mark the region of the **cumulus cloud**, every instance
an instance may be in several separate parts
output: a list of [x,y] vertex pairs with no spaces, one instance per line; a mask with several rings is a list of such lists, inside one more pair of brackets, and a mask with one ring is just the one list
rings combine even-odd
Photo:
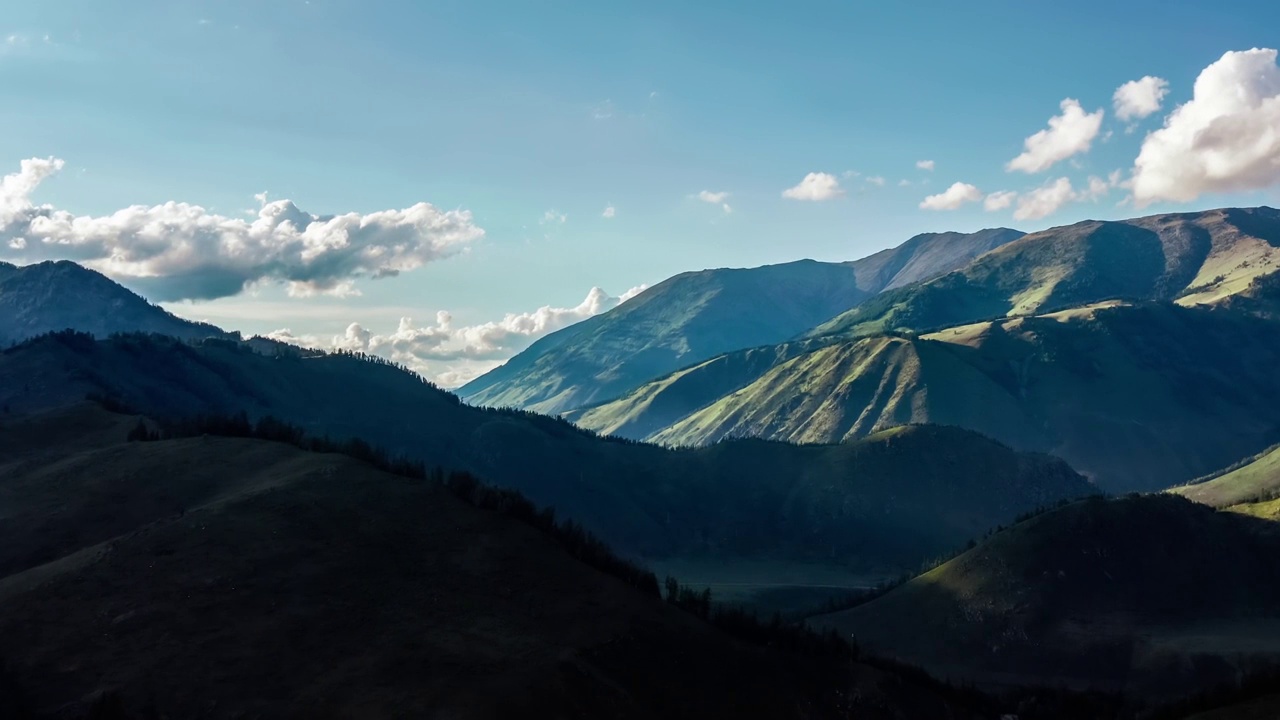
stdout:
[[695,197],[703,202],[720,205],[722,209],[725,213],[732,213],[732,208],[726,201],[730,194],[728,191],[717,191],[701,190]]
[[984,202],[984,209],[989,212],[997,211],[1010,208],[1017,197],[1019,193],[1012,191],[999,191],[991,193],[987,196]]
[[1168,81],[1154,76],[1144,76],[1143,78],[1125,83],[1116,90],[1113,96],[1113,103],[1117,118],[1126,121],[1142,119],[1158,111],[1168,91]]
[[24,159],[18,172],[0,179],[0,243],[21,260],[71,259],[145,290],[154,300],[209,299],[234,295],[253,283],[283,282],[292,294],[354,293],[356,279],[388,277],[461,252],[484,234],[465,210],[442,211],[424,202],[404,209],[322,216],[304,211],[288,200],[264,202],[253,220],[221,216],[196,205],[173,201],[155,206],[132,206],[104,216],[83,216],[32,202],[31,195],[43,181],[65,167],[61,159]]
[[579,305],[568,308],[545,306],[531,312],[508,314],[499,320],[476,325],[456,325],[450,312],[438,311],[433,324],[419,325],[410,317],[401,317],[395,330],[385,334],[376,333],[357,323],[351,323],[342,334],[326,338],[313,335],[297,335],[286,329],[277,330],[267,336],[280,341],[307,347],[358,351],[382,356],[407,366],[445,386],[459,385],[492,368],[524,349],[540,337],[616,307],[647,289],[643,284],[615,298],[596,286]]
[[1089,176],[1082,188],[1076,189],[1068,178],[1062,177],[1021,195],[1012,191],[1003,191],[990,194],[984,203],[984,208],[988,211],[1003,210],[1017,203],[1014,218],[1021,220],[1036,220],[1054,213],[1070,202],[1097,202],[1108,195],[1113,188],[1125,186],[1121,178],[1121,173],[1118,169],[1105,177]]
[[1256,190],[1280,183],[1280,70],[1275,49],[1255,49],[1229,53],[1203,70],[1195,81],[1193,99],[1173,110],[1160,129],[1147,135],[1135,162],[1132,181],[1133,198],[1138,208],[1157,201],[1189,202],[1206,193]]
[[977,187],[971,184],[960,182],[955,182],[944,192],[926,197],[919,205],[921,209],[938,211],[959,209],[963,204],[981,201],[985,195]]
[[915,163],[916,167],[920,169],[932,172],[935,168],[935,162],[932,160],[922,160]]
[[606,206],[602,213],[602,217],[608,219],[613,219],[616,215],[616,210],[614,206],[610,204]]
[[866,178],[866,183],[879,187],[883,187],[886,183],[886,179],[882,176],[870,176]]
[[823,201],[832,199],[843,195],[845,191],[841,188],[837,177],[831,174],[823,172],[810,172],[798,184],[781,192],[783,198],[806,201]]
[[1076,199],[1081,200],[1096,201],[1109,194],[1112,184],[1106,180],[1095,176],[1090,176],[1087,180],[1086,187],[1079,191]]
[[1013,215],[1016,220],[1033,220],[1042,218],[1054,213],[1064,205],[1076,198],[1076,194],[1070,180],[1064,176],[1054,181],[1024,194],[1018,198],[1017,207]]
[[1105,112],[1101,109],[1087,114],[1077,100],[1069,98],[1060,102],[1061,114],[1050,119],[1048,128],[1035,133],[1024,141],[1024,152],[1006,164],[1006,170],[1033,173],[1042,172],[1060,161],[1089,150],[1094,139],[1098,135]]
[[549,224],[564,224],[567,220],[567,215],[553,209],[545,211],[542,218],[539,223],[544,225]]

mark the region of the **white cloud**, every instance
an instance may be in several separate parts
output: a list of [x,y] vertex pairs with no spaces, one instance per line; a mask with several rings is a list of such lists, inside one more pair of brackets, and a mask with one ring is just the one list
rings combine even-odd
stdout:
[[989,212],[997,211],[1009,208],[1013,204],[1019,193],[1012,191],[997,191],[988,195],[984,202],[984,209]]
[[935,162],[932,160],[923,160],[915,162],[915,164],[918,169],[920,169],[932,172],[935,168]]
[[602,213],[602,217],[608,219],[613,219],[616,215],[616,210],[614,206],[610,204],[606,206]]
[[886,184],[886,179],[881,176],[870,176],[865,179],[867,183],[875,186],[882,187]]
[[564,224],[567,220],[567,215],[552,209],[545,212],[539,223],[544,225],[549,224]]
[[1276,49],[1257,49],[1228,53],[1202,71],[1195,82],[1193,99],[1175,109],[1166,119],[1162,128],[1147,135],[1135,163],[1132,181],[1133,197],[1138,208],[1157,201],[1189,202],[1206,193],[1246,191],[1265,188],[1280,183],[1280,75]]
[[844,194],[844,190],[840,187],[839,180],[833,175],[823,172],[810,172],[798,184],[782,192],[782,197],[795,200],[810,201],[823,201],[835,198]]
[[1160,109],[1162,102],[1168,91],[1168,81],[1154,76],[1144,76],[1143,78],[1125,83],[1116,90],[1113,96],[1113,103],[1117,118],[1123,121],[1137,120],[1147,117]]
[[1069,202],[1097,202],[1108,195],[1113,188],[1124,186],[1121,172],[1117,169],[1104,178],[1089,175],[1083,188],[1076,190],[1068,178],[1062,177],[1023,194],[1011,191],[1001,191],[990,194],[984,203],[984,208],[988,211],[1003,210],[1017,203],[1014,218],[1021,220],[1039,219],[1051,215]]
[[898,187],[910,187],[914,184],[909,180],[903,179],[898,182]]
[[[72,259],[139,288],[156,300],[209,299],[237,294],[250,285],[267,282],[285,283],[293,294],[353,292],[355,279],[389,277],[459,253],[484,234],[466,210],[442,211],[424,202],[403,209],[327,216],[314,215],[285,200],[263,203],[254,220],[221,216],[196,205],[172,201],[152,207],[131,206],[102,217],[83,216],[32,202],[31,195],[41,182],[64,167],[62,159],[24,159],[18,172],[0,179],[0,239],[23,260]],[[25,248],[13,248],[14,239],[25,240]]]
[[614,105],[611,100],[607,100],[594,106],[591,111],[591,117],[596,120],[606,120],[613,117],[615,113]]
[[715,191],[701,190],[695,197],[703,202],[711,204],[719,204],[724,212],[727,214],[732,212],[732,207],[726,201],[730,194],[728,191]]
[[410,317],[401,317],[395,331],[379,335],[357,323],[351,323],[343,333],[326,339],[313,335],[297,335],[285,328],[271,333],[267,337],[296,345],[326,349],[342,349],[375,354],[405,365],[447,387],[461,384],[496,366],[527,347],[540,337],[611,309],[643,292],[648,286],[641,285],[613,298],[596,286],[580,304],[572,308],[543,307],[531,312],[508,314],[499,320],[476,325],[455,326],[452,315],[446,311],[436,313],[434,324],[420,326]]
[[984,195],[975,185],[960,182],[955,182],[944,192],[926,197],[919,205],[921,209],[938,211],[947,210],[955,210],[967,203],[982,201]]
[[1087,152],[1098,133],[1105,113],[1100,109],[1092,113],[1086,113],[1077,100],[1069,98],[1063,100],[1060,105],[1062,112],[1049,120],[1049,128],[1036,133],[1024,140],[1024,152],[1006,164],[1006,170],[1033,173],[1042,172],[1058,162],[1079,153]]
[[1077,198],[1069,178],[1061,177],[1054,181],[1024,194],[1018,199],[1016,208],[1013,217],[1019,220],[1033,220],[1045,217],[1055,212],[1067,203]]
[[1090,176],[1087,180],[1087,186],[1078,193],[1076,199],[1083,200],[1096,201],[1109,194],[1111,187],[1111,183],[1101,178],[1094,176]]
[[846,179],[852,179],[857,177],[861,174],[855,170],[846,170],[841,173],[842,177]]

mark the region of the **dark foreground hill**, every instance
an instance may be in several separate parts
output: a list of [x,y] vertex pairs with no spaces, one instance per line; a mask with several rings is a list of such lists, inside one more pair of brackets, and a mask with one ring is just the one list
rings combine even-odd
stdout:
[[212,325],[183,320],[152,304],[97,272],[68,261],[50,261],[21,267],[0,262],[0,347],[48,332],[73,329],[103,338],[118,332],[149,332],[189,339],[212,337],[229,337],[227,333]]
[[1011,229],[989,229],[970,234],[938,232],[916,236],[899,246],[850,263],[824,263],[808,260],[748,269],[717,269],[683,273],[658,284],[611,311],[547,336],[502,366],[463,387],[459,393],[470,402],[483,405],[517,407],[552,414],[612,399],[655,377],[728,351],[781,342],[853,307],[884,290],[935,277],[961,267],[974,258],[1023,236]]
[[69,404],[90,395],[105,396],[154,418],[171,419],[203,414],[273,416],[301,426],[311,435],[364,439],[397,455],[475,474],[498,485],[519,489],[536,502],[581,522],[624,552],[651,557],[770,557],[900,569],[945,552],[1028,509],[1092,492],[1091,486],[1061,461],[1045,456],[1019,453],[970,432],[952,428],[910,428],[843,445],[799,446],[759,441],[732,442],[695,450],[675,450],[594,436],[565,422],[533,414],[472,408],[399,368],[347,355],[269,357],[228,341],[207,341],[192,345],[153,336],[128,336],[97,342],[83,335],[63,334],[36,339],[0,354],[0,405],[17,414]]
[[1122,691],[1135,696],[1177,696],[1230,681],[1280,663],[1280,524],[1209,508],[1169,494],[1110,500],[1085,500],[1035,517],[999,533],[960,556],[869,603],[817,620],[859,640],[865,647],[920,664],[935,673],[991,684],[1057,683]]
[[213,436],[150,442],[121,442],[137,420],[83,405],[0,427],[0,646],[6,666],[0,677],[0,715],[19,720],[28,712],[77,717],[102,693],[113,693],[136,713],[150,706],[162,717],[453,718],[557,717],[562,718],[836,718],[976,718],[942,688],[856,662],[747,644],[648,593],[582,564],[551,537],[511,518],[464,503],[437,483],[387,474],[344,455],[305,452],[281,443]]

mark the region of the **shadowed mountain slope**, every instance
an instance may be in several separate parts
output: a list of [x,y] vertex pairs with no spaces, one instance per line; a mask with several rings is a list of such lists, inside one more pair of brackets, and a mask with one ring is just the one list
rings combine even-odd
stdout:
[[1021,454],[969,432],[952,428],[917,428],[850,444],[800,447],[761,441],[729,443],[701,449],[675,450],[597,437],[562,421],[527,413],[473,408],[399,368],[346,355],[269,357],[228,341],[205,341],[194,346],[158,337],[129,336],[96,342],[82,335],[63,334],[34,340],[0,354],[0,404],[16,413],[65,405],[91,395],[106,396],[157,419],[246,412],[251,417],[270,415],[300,425],[311,435],[366,439],[390,452],[448,468],[468,470],[496,484],[521,490],[536,502],[582,522],[624,552],[649,556],[767,554],[793,559],[805,557],[895,567],[943,552],[1033,506],[1090,493],[1090,486],[1063,462],[1045,456]]
[[19,267],[0,262],[0,346],[49,332],[72,329],[103,337],[119,332],[145,332],[163,334],[186,339],[229,336],[225,332],[211,325],[181,319],[154,305],[98,273],[68,261],[50,262]]
[[782,342],[882,291],[948,272],[986,252],[1022,236],[1017,230],[993,229],[971,234],[950,233],[919,235],[900,246],[851,263],[822,263],[809,260],[749,269],[719,269],[685,273],[672,277],[606,313],[547,336],[499,368],[461,388],[460,394],[472,404],[515,407],[553,414],[617,397],[646,381],[728,351]]
[[957,558],[862,606],[816,619],[817,624],[835,627],[869,648],[923,665],[932,672],[989,683],[1049,683],[1120,690],[1139,696],[1176,696],[1238,680],[1239,675],[1280,662],[1280,524],[1216,510],[1164,494],[1115,500],[1085,500],[1037,516],[998,533]]
[[0,474],[5,522],[0,524],[0,643],[4,650],[7,678],[28,690],[31,710],[60,714],[80,712],[101,692],[115,692],[134,711],[152,704],[163,717],[239,718],[246,717],[551,717],[574,718],[723,717],[836,718],[854,709],[863,718],[975,717],[923,685],[865,665],[744,644],[683,611],[580,563],[547,535],[508,517],[470,506],[433,482],[389,475],[343,455],[305,452],[280,443],[221,437],[123,443],[135,420],[83,405],[0,428],[6,471]]

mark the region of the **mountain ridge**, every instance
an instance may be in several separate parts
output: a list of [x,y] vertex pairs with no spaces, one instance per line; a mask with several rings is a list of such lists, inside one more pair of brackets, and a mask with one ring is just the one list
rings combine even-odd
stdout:
[[808,260],[744,269],[721,268],[675,275],[608,312],[543,338],[502,366],[462,387],[458,393],[474,404],[517,407],[551,414],[600,402],[619,395],[652,378],[728,351],[781,342],[891,286],[943,273],[976,256],[1022,236],[1019,231],[997,228],[971,233],[936,233],[917,235],[901,245],[855,261],[834,264]]
[[1275,609],[1280,597],[1280,524],[1218,511],[1176,496],[1161,494],[1114,499],[1092,498],[1042,513],[997,533],[961,555],[870,602],[847,610],[810,619],[818,627],[834,627],[871,649],[952,677],[993,684],[1051,684],[1115,691],[1138,697],[1173,697],[1237,681],[1240,676],[1274,667],[1280,656],[1280,616]]
[[0,262],[0,344],[9,344],[49,332],[71,329],[87,332],[98,337],[105,337],[117,332],[151,332],[186,339],[198,339],[206,337],[239,337],[209,324],[189,321],[178,317],[152,304],[98,272],[69,261],[46,261],[23,267]]
[[[1060,460],[1015,452],[966,430],[927,428],[852,444],[802,447],[755,440],[680,451],[595,436],[564,421],[524,412],[474,408],[396,366],[351,356],[264,355],[231,341],[211,340],[189,344],[152,336],[123,336],[101,341],[66,333],[34,340],[0,353],[0,374],[14,380],[0,387],[0,404],[18,415],[79,401],[87,395],[105,397],[149,416],[177,418],[245,412],[252,418],[273,415],[318,436],[366,438],[394,455],[470,472],[501,486],[512,487],[582,523],[620,550],[642,556],[753,554],[767,548],[781,555],[854,563],[912,563],[953,546],[1030,507],[1091,492],[1089,484]],[[963,511],[940,523],[939,514],[952,506]],[[966,463],[950,464],[945,459],[964,456]]]

